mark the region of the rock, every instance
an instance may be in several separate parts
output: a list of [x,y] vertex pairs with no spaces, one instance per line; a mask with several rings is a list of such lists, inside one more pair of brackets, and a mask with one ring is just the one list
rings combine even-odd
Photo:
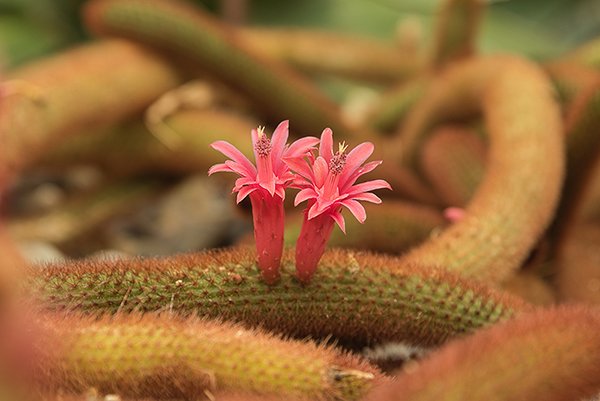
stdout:
[[199,174],[184,181],[156,204],[145,208],[130,219],[116,223],[109,230],[109,247],[131,254],[148,256],[165,255],[217,246],[231,242],[231,235],[242,225],[236,215],[229,191],[221,188],[204,174]]

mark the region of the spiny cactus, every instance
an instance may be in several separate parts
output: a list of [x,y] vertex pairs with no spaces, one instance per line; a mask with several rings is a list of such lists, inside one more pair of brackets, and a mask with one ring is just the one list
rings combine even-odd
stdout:
[[437,194],[444,200],[447,206],[464,207],[472,197],[483,178],[485,171],[486,150],[484,141],[468,128],[457,126],[440,126],[431,135],[431,139],[424,145],[421,162],[422,170],[427,179],[435,189]]
[[180,54],[245,93],[266,113],[275,120],[290,118],[302,133],[310,133],[328,126],[343,136],[349,137],[354,132],[340,118],[337,107],[306,80],[281,64],[262,56],[247,46],[232,29],[228,29],[211,16],[184,2],[163,0],[141,1],[96,0],[87,3],[85,12],[86,24],[95,33],[122,36],[144,42],[168,51]]
[[32,271],[25,287],[48,309],[76,309],[89,312],[107,311],[114,312],[171,310],[181,313],[235,320],[298,336],[324,337],[329,335],[352,344],[362,344],[390,340],[404,340],[419,344],[439,344],[454,336],[509,318],[528,308],[523,302],[480,285],[462,280],[454,274],[400,263],[393,258],[339,250],[325,253],[311,285],[303,286],[294,277],[292,254],[288,252],[282,260],[281,280],[277,285],[269,286],[262,281],[255,263],[255,254],[245,247],[235,250],[194,254],[162,259],[94,261],[70,262]]
[[456,401],[460,400],[481,401],[525,401],[534,400],[557,401],[570,401],[592,396],[600,392],[600,315],[598,311],[579,307],[565,307],[555,309],[541,310],[531,314],[525,314],[517,319],[482,330],[469,337],[451,343],[399,376],[397,381],[373,391],[367,400],[371,401],[434,401]]
[[[447,70],[432,87],[430,96],[425,96],[421,105],[417,105],[405,127],[407,164],[417,160],[416,152],[429,129],[437,122],[452,115],[465,115],[483,109],[490,140],[487,175],[466,209],[466,217],[443,232],[440,236],[427,242],[405,256],[405,262],[443,266],[468,276],[490,281],[501,281],[519,267],[550,221],[559,197],[564,167],[564,149],[559,109],[553,97],[550,84],[537,66],[519,59],[491,57],[465,62]],[[497,71],[498,65],[503,65],[502,73],[492,75],[492,71]]]
[[9,79],[22,81],[36,88],[39,93],[39,99],[33,99],[23,93],[15,93],[4,97],[0,103],[0,130],[3,134],[1,154],[0,175],[4,169],[8,175],[14,175],[18,170],[31,163],[41,152],[46,150],[61,138],[73,133],[81,133],[91,124],[98,126],[110,124],[139,112],[161,94],[179,84],[181,78],[165,61],[154,54],[136,45],[120,40],[112,40],[90,44],[26,66],[12,73]]
[[192,318],[182,320],[168,316],[134,315],[99,318],[57,314],[41,314],[36,321],[44,335],[37,340],[36,347],[42,351],[36,369],[35,381],[41,392],[82,392],[93,386],[103,393],[114,393],[132,397],[153,396],[160,398],[198,398],[206,391],[233,390],[265,394],[276,394],[318,399],[356,400],[372,385],[378,375],[377,371],[358,359],[339,352],[330,347],[320,346],[310,342],[287,341],[257,330],[247,330],[242,327]]

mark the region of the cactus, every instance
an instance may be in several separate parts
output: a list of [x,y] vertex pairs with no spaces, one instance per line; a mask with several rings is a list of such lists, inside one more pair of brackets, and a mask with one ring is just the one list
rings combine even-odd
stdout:
[[456,401],[460,400],[481,401],[526,401],[530,400],[563,401],[579,400],[597,394],[600,389],[600,315],[597,310],[585,309],[581,307],[564,307],[538,311],[478,332],[472,336],[450,343],[428,358],[400,375],[394,383],[383,385],[367,397],[367,401],[399,401],[403,400],[418,401]]
[[291,119],[301,132],[310,133],[328,126],[344,137],[352,136],[353,130],[341,120],[337,106],[329,100],[307,81],[283,65],[258,54],[246,46],[236,33],[199,9],[183,2],[163,0],[141,1],[96,0],[87,3],[85,13],[87,26],[96,33],[123,36],[141,41],[182,55],[204,69],[237,88],[250,98],[274,120]]
[[71,262],[32,271],[26,287],[46,308],[59,310],[73,308],[90,312],[106,311],[115,312],[170,310],[181,313],[235,320],[298,336],[324,337],[329,335],[351,344],[361,344],[392,340],[404,340],[421,344],[438,344],[456,335],[508,318],[528,308],[524,303],[475,283],[465,281],[453,274],[400,263],[393,258],[346,251],[332,251],[325,254],[311,285],[303,286],[294,278],[292,250],[283,255],[281,280],[277,285],[269,286],[262,281],[255,261],[255,253],[246,248],[234,250],[193,254],[163,259],[91,261]]
[[485,164],[486,154],[485,143],[479,138],[470,129],[457,126],[442,126],[434,131],[430,140],[424,145],[421,163],[421,168],[428,180],[435,189],[437,194],[442,198],[447,206],[455,206],[464,207],[472,197],[483,178],[485,171]]
[[[465,62],[447,70],[432,87],[430,93],[413,111],[405,129],[407,163],[414,163],[417,158],[416,151],[426,135],[429,128],[442,119],[474,112],[482,105],[490,138],[489,163],[485,178],[466,210],[466,217],[443,232],[440,236],[425,243],[412,251],[404,258],[403,262],[439,266],[479,279],[498,282],[503,280],[519,267],[550,222],[560,194],[564,165],[564,149],[559,109],[553,98],[550,84],[537,67],[523,60],[492,57]],[[491,73],[497,70],[499,63],[505,65],[502,74]]]
[[331,399],[354,400],[359,398],[377,378],[378,372],[366,363],[332,348],[305,341],[290,341],[256,330],[248,330],[238,326],[194,318],[182,319],[167,316],[137,315],[97,318],[58,314],[42,314],[36,319],[44,338],[37,338],[36,347],[44,350],[36,367],[35,380],[42,392],[49,393],[58,391],[80,393],[93,386],[103,393],[114,393],[134,397],[153,396],[159,398],[198,398],[206,391],[234,390],[267,395],[276,394],[317,399]]
[[[9,79],[22,81],[38,89],[40,99],[34,99],[18,92],[4,98],[0,104],[0,129],[2,136],[0,175],[14,176],[19,170],[32,163],[42,152],[69,135],[83,132],[92,123],[98,126],[114,123],[139,112],[161,94],[179,84],[181,78],[166,62],[152,53],[136,45],[120,40],[113,40],[90,44],[43,61],[35,62],[12,73]],[[114,69],[116,59],[121,64]]]

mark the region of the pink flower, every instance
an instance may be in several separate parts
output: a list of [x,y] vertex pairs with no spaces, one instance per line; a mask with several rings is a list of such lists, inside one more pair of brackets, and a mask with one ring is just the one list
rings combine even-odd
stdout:
[[326,243],[332,231],[334,221],[345,233],[345,221],[341,211],[344,206],[362,223],[366,220],[366,211],[359,201],[381,203],[381,199],[370,191],[383,188],[392,189],[385,180],[374,180],[356,184],[356,180],[363,175],[372,171],[383,162],[373,161],[363,165],[373,152],[375,146],[368,142],[362,143],[347,153],[347,146],[340,144],[338,151],[334,154],[332,131],[328,128],[322,132],[318,156],[310,155],[307,160],[298,158],[284,160],[298,176],[293,185],[301,190],[295,198],[295,205],[308,201],[301,233],[296,246],[296,266],[299,279],[306,282],[310,280],[324,251]]
[[237,192],[237,202],[240,202],[249,195],[252,204],[255,240],[258,254],[258,264],[264,279],[269,283],[274,283],[279,277],[279,271],[283,247],[284,215],[283,201],[285,197],[285,189],[291,185],[295,177],[283,159],[290,160],[303,159],[318,142],[316,137],[304,137],[287,146],[289,121],[282,121],[275,130],[271,140],[268,139],[262,128],[252,130],[251,135],[256,163],[256,167],[236,148],[231,144],[225,141],[216,141],[210,146],[231,159],[223,163],[212,166],[207,174],[211,175],[216,172],[232,172],[239,175],[232,192]]

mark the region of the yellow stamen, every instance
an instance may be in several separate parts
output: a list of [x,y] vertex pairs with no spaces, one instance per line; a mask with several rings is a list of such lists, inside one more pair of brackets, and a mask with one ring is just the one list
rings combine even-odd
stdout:
[[338,153],[341,154],[343,154],[346,150],[348,147],[349,146],[345,144],[345,141],[339,143]]
[[264,134],[265,126],[259,126],[257,129],[258,139],[262,138]]

